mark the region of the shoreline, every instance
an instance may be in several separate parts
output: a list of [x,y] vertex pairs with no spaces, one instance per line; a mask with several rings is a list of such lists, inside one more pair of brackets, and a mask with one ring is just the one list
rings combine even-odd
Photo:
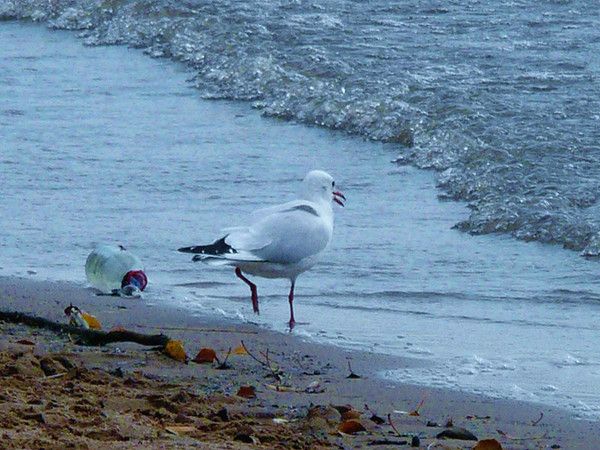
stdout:
[[[440,360],[435,370],[401,371],[398,379],[428,384],[515,397],[578,410],[582,416],[600,411],[595,364],[600,358],[598,346],[582,344],[596,342],[600,287],[594,283],[595,265],[559,248],[492,235],[474,237],[450,228],[469,212],[464,204],[438,201],[433,173],[390,164],[392,147],[289,122],[267,120],[238,102],[202,100],[186,81],[188,72],[167,60],[153,60],[134,49],[123,47],[82,47],[72,32],[48,30],[40,25],[6,22],[2,28],[9,60],[6,83],[12,87],[2,99],[7,116],[8,134],[4,195],[7,211],[2,222],[4,232],[3,273],[63,280],[85,280],[82,261],[98,243],[124,243],[152,270],[152,297],[160,297],[193,309],[213,309],[282,330],[288,306],[280,300],[288,288],[277,280],[260,280],[261,317],[250,317],[246,291],[229,272],[197,267],[173,249],[211,239],[219,228],[240,224],[234,219],[292,195],[298,176],[313,168],[335,168],[343,190],[351,197],[350,207],[336,215],[335,235],[324,261],[298,282],[298,319],[312,322],[299,330],[328,341],[398,354]],[[72,123],[86,123],[75,131]],[[136,161],[134,177],[129,161]],[[263,155],[271,155],[268,168]]]
[[[499,399],[450,390],[399,383],[382,378],[379,373],[390,369],[415,367],[419,360],[348,350],[329,345],[313,343],[293,334],[283,334],[250,324],[240,324],[224,319],[189,315],[181,308],[147,304],[143,299],[96,296],[92,290],[72,283],[39,281],[23,278],[0,276],[0,299],[3,311],[20,311],[64,323],[63,309],[71,303],[96,316],[106,329],[116,326],[147,334],[163,331],[172,338],[182,340],[189,356],[193,357],[201,347],[213,348],[220,357],[243,340],[252,353],[269,352],[289,378],[289,384],[297,390],[316,382],[325,391],[320,393],[292,392],[276,392],[268,387],[267,370],[249,357],[231,356],[233,370],[219,371],[192,363],[186,365],[143,351],[135,344],[111,344],[102,349],[74,346],[63,337],[44,337],[45,333],[38,333],[36,347],[65,351],[82,359],[88,367],[99,367],[106,371],[120,369],[128,373],[141,370],[159,378],[185,384],[194,379],[204,383],[220,371],[218,378],[211,381],[212,389],[222,395],[232,396],[236,386],[242,382],[256,385],[261,405],[286,404],[286,410],[305,415],[309,405],[351,405],[362,413],[360,422],[370,424],[363,405],[384,418],[391,413],[395,424],[403,433],[420,436],[423,446],[436,441],[435,436],[444,429],[443,424],[451,417],[454,426],[467,428],[480,439],[495,438],[506,448],[529,448],[535,442],[544,446],[559,445],[563,448],[594,448],[594,442],[600,442],[600,431],[596,421],[575,419],[568,411],[530,403]],[[22,326],[10,325],[11,330],[21,336],[34,336],[35,330]],[[3,333],[1,349],[14,346],[15,336]],[[366,444],[373,434],[351,436],[350,442]],[[368,432],[386,435],[392,429],[386,423]],[[454,446],[471,449],[473,441],[451,441]],[[352,372],[361,375],[361,379],[348,379],[350,361]],[[405,413],[414,411],[422,400],[418,418]],[[437,427],[426,426],[428,421],[438,423]],[[532,425],[540,416],[541,411],[543,416],[539,423]]]

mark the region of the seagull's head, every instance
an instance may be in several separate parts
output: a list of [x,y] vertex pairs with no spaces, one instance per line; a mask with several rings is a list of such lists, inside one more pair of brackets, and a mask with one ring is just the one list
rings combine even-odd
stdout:
[[343,207],[346,199],[344,195],[335,189],[335,182],[332,176],[325,172],[320,170],[313,170],[307,174],[303,181],[306,198],[310,200],[324,200],[328,202],[332,200]]

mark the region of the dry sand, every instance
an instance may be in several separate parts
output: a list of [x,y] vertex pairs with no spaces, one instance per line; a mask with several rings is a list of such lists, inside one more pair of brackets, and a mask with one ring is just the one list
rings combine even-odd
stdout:
[[[279,369],[274,371],[247,355],[229,355],[229,370],[219,370],[216,364],[180,363],[157,350],[129,343],[112,344],[100,348],[77,345],[68,338],[35,328],[0,322],[0,448],[330,448],[379,448],[410,447],[414,435],[419,437],[421,448],[474,448],[476,441],[436,439],[448,421],[473,433],[480,439],[497,439],[505,449],[559,448],[574,449],[600,449],[600,429],[598,422],[575,420],[568,412],[539,405],[490,398],[446,390],[393,383],[377,376],[384,369],[415,366],[416,360],[346,350],[305,341],[295,336],[212,318],[191,317],[179,309],[149,305],[142,300],[96,296],[92,290],[68,283],[37,282],[26,279],[0,277],[0,311],[20,311],[64,323],[63,309],[71,303],[95,315],[106,329],[116,326],[151,335],[162,332],[182,341],[189,356],[193,358],[201,347],[213,348],[222,361],[230,348],[238,348],[242,340],[253,355],[264,362],[268,349],[269,361]],[[340,424],[351,417],[367,430],[354,434],[339,433]],[[256,398],[246,398],[236,395],[243,386],[255,388]],[[349,378],[348,361],[358,378]],[[385,421],[379,424],[371,420],[373,413]],[[419,416],[407,414],[418,408]],[[389,413],[396,430],[388,423]]]

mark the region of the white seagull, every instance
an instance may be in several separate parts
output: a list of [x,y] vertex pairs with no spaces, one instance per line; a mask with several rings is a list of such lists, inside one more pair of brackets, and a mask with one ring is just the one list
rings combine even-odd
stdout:
[[235,267],[235,274],[250,287],[254,313],[259,313],[257,287],[242,273],[268,278],[288,278],[291,283],[289,294],[290,315],[289,326],[291,330],[295,324],[293,305],[295,282],[299,274],[308,270],[317,262],[319,256],[331,241],[333,229],[333,217],[332,200],[343,207],[344,194],[335,190],[335,182],[329,174],[320,170],[315,170],[308,173],[303,181],[302,195],[300,199],[256,211],[253,215],[253,222],[247,226],[231,228],[224,230],[225,235],[211,244],[179,248],[179,252],[194,253],[193,261],[203,261],[213,265],[223,265]]

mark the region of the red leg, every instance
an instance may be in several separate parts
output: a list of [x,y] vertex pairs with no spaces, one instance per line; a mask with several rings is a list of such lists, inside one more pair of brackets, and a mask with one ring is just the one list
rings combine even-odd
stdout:
[[243,275],[241,269],[238,267],[236,267],[235,272],[236,276],[242,280],[250,287],[251,291],[251,295],[253,310],[255,313],[259,314],[259,307],[258,300],[257,289],[256,285]]
[[288,298],[290,307],[290,314],[289,327],[291,331],[294,327],[296,322],[295,323],[293,307],[294,293],[295,281],[292,281],[290,290]]

